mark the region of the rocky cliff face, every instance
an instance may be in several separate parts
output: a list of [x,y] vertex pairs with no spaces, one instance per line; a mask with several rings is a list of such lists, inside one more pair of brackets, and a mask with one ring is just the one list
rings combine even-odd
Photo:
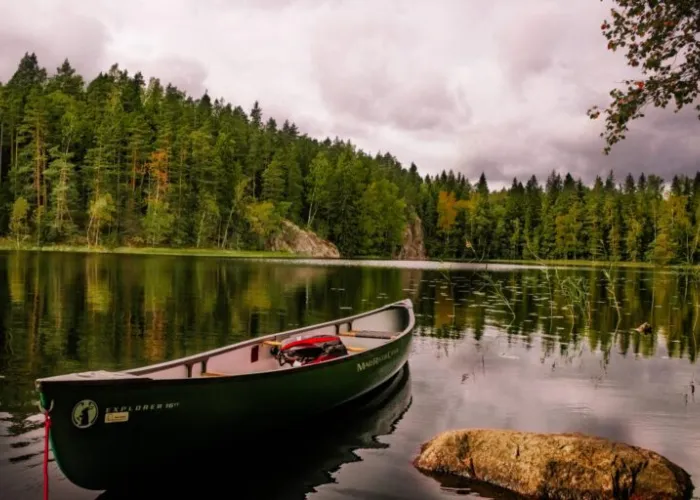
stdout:
[[397,258],[403,260],[423,260],[427,259],[427,254],[425,249],[424,238],[421,219],[416,215],[415,218],[407,224],[403,237],[403,243],[398,255]]
[[290,221],[284,220],[282,223],[282,229],[279,234],[273,237],[267,242],[266,249],[272,251],[284,251],[309,257],[328,258],[339,258],[340,254],[336,246],[332,243],[321,238],[313,232],[304,230],[299,227]]

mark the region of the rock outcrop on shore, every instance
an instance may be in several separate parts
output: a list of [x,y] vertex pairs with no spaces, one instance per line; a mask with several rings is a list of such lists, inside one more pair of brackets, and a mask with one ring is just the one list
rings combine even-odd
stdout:
[[689,473],[655,452],[626,444],[581,434],[545,434],[493,429],[466,429],[441,433],[423,445],[414,465],[423,472],[444,475],[454,475],[495,485],[529,498],[563,499],[572,500],[585,499],[684,500],[692,498],[693,487]]
[[340,253],[337,247],[329,241],[323,239],[313,232],[302,229],[290,221],[283,219],[281,231],[267,242],[266,250],[288,252],[308,257],[327,258],[340,258]]
[[402,246],[397,256],[398,259],[405,260],[423,260],[427,259],[427,253],[425,247],[424,237],[421,219],[416,215],[412,220],[408,222],[404,231]]

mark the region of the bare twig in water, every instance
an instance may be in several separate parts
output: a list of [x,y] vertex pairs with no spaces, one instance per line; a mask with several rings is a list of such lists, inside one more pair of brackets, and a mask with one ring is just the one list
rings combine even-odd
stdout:
[[507,306],[513,317],[513,321],[516,317],[516,314],[513,309],[510,302],[504,293],[502,288],[502,284],[493,280],[490,275],[486,273],[482,273],[482,278],[490,284],[492,289],[495,294],[499,299],[503,305]]
[[[572,323],[572,331],[575,321],[575,313],[577,308],[579,309],[587,326],[591,325],[592,317],[592,308],[590,296],[590,286],[587,279],[582,277],[576,278],[569,277],[562,279],[559,275],[558,269],[555,266],[554,271],[555,286],[561,291],[563,296],[567,299],[567,304],[570,309],[570,315]],[[550,296],[550,321],[553,314],[554,300],[552,281],[548,267],[541,257],[530,247],[528,241],[528,250],[537,261],[543,266],[548,285],[548,292]]]
[[617,313],[617,321],[615,329],[615,333],[617,333],[621,319],[621,313],[619,304],[614,287],[614,284],[609,271],[607,270],[603,270],[607,280],[607,289],[611,296],[611,302],[615,308]]
[[568,305],[571,310],[572,327],[575,320],[575,309],[579,309],[587,325],[590,325],[592,317],[592,308],[590,298],[590,293],[588,281],[582,277],[577,278],[567,277],[561,282],[560,287],[563,294],[568,300]]
[[[604,270],[603,272],[606,278],[607,282],[606,288],[612,297],[611,301],[616,310],[618,319],[615,329],[615,336],[617,333],[621,319],[621,313],[618,300],[616,294],[613,281],[611,277],[611,273],[613,266],[613,262],[608,259],[610,261],[610,265],[607,270]],[[602,248],[605,249],[604,243],[601,239]]]
[[[553,307],[554,303],[554,297],[552,289],[552,285],[549,270],[549,265],[548,267],[542,258],[531,248],[529,240],[526,243],[528,250],[534,257],[536,261],[540,263],[543,267],[545,275],[547,282],[547,287],[549,296],[550,312],[549,316],[550,320],[550,331],[552,326]],[[558,282],[558,271],[556,267],[554,268],[555,276]]]

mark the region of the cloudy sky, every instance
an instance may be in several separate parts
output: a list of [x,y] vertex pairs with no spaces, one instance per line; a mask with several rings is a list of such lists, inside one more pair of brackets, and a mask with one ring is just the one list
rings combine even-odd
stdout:
[[589,121],[585,111],[593,104],[606,105],[608,91],[630,74],[622,56],[609,53],[599,28],[609,9],[608,0],[499,0],[495,2],[459,0],[165,0],[136,1],[4,0],[0,25],[0,80],[7,81],[25,51],[35,51],[43,65],[52,70],[66,57],[89,79],[116,62],[123,68],[171,82],[197,96],[204,92],[249,109],[257,98],[265,115],[282,120],[288,117],[311,136],[349,138],[366,152],[389,151],[407,166],[413,160],[423,174],[452,168],[475,180],[483,170],[493,184],[536,174],[543,178],[553,169],[571,172],[588,182],[613,168],[620,179],[628,172],[655,172],[669,179],[674,174],[700,171],[700,121],[693,113],[649,112],[646,119],[634,124],[627,140],[608,157],[602,156],[601,121]]

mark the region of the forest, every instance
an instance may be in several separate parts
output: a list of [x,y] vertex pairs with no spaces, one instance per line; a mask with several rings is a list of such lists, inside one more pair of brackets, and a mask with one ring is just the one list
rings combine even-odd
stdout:
[[344,257],[397,257],[407,224],[421,224],[429,259],[575,259],[686,264],[700,263],[700,174],[663,179],[651,172],[617,179],[613,171],[590,186],[568,174],[553,172],[545,179],[515,179],[508,189],[489,190],[486,171],[473,181],[453,171],[421,176],[415,163],[406,167],[389,153],[370,155],[341,137],[321,140],[306,135],[290,120],[265,119],[258,101],[249,110],[205,94],[197,98],[155,77],[146,82],[141,73],[130,74],[116,64],[88,82],[66,61],[51,74],[41,66],[35,54],[26,53],[10,80],[0,83],[0,239],[18,246],[74,245],[106,248],[123,246],[262,250],[286,219],[333,242]]

